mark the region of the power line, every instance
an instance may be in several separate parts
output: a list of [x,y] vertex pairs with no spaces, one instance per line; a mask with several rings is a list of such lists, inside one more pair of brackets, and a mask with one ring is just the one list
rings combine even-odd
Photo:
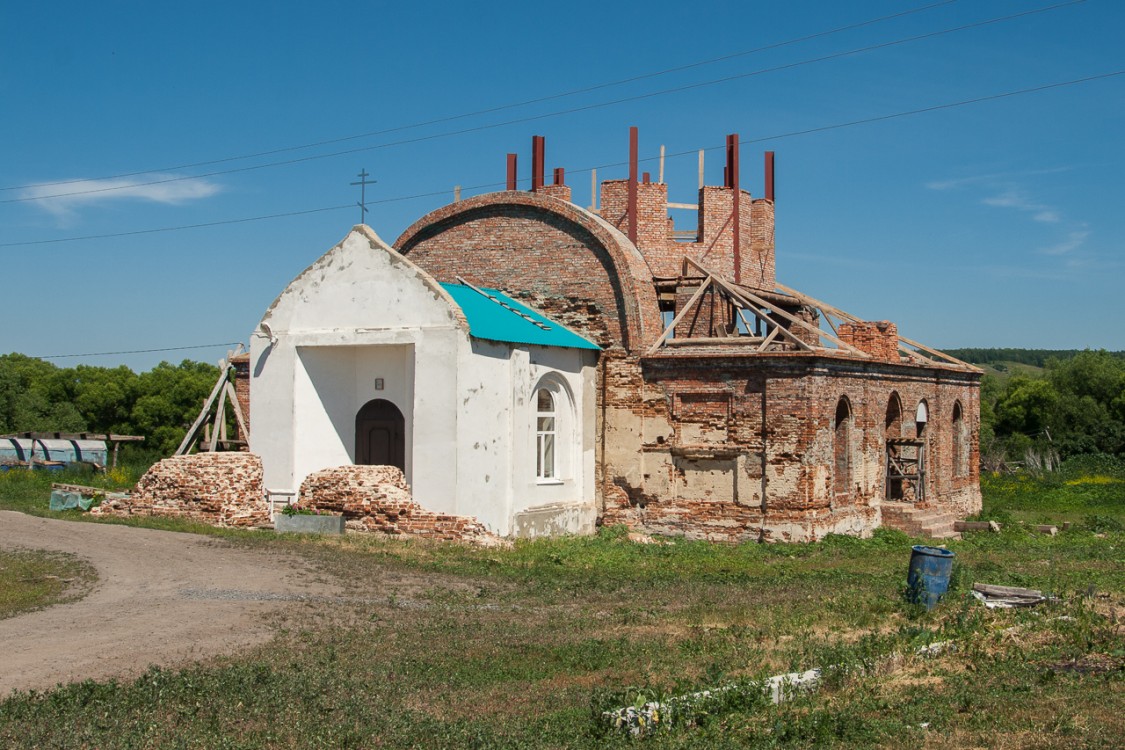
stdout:
[[[740,144],[752,144],[851,127],[936,111],[954,108],[1065,87],[1125,75],[1125,69],[1058,82],[952,102],[928,106],[899,112],[747,139],[740,139]],[[354,204],[335,206],[194,224],[105,234],[20,242],[0,243],[0,248],[52,244],[95,239],[113,238],[249,222],[354,208]],[[367,202],[371,204],[384,204],[448,194],[448,189],[388,198]],[[592,167],[569,170],[572,174],[610,167],[622,166],[626,162],[620,162]],[[494,182],[463,188],[468,191],[502,186],[504,182]],[[666,159],[698,153],[697,149],[666,154]],[[659,157],[650,157],[639,161],[651,161]],[[720,146],[703,150],[713,150],[724,148]]]
[[0,247],[8,247],[50,244],[85,240],[114,238],[216,226],[250,222],[354,208],[353,204],[335,206],[257,216],[184,225],[123,232],[24,242],[8,243],[0,243]]
[[87,357],[133,354],[178,351],[193,350],[237,345],[241,342],[225,342],[221,343],[202,345],[172,347],[136,350],[72,354],[44,355],[33,357],[39,359],[53,359]]
[[560,99],[666,75],[800,43],[868,26],[959,2],[959,0],[943,0],[927,5],[787,40],[661,70],[521,101],[384,129],[259,152],[173,166],[118,174],[95,178],[51,181],[18,186],[0,187],[0,192],[79,183],[97,180],[118,179],[156,173],[196,168],[295,151],[424,127]]
[[593,104],[578,106],[566,109],[450,131],[332,152],[261,164],[176,177],[39,196],[3,199],[0,204],[24,202],[93,194],[252,171],[296,164],[451,137],[587,111],[706,87],[856,55],[1020,18],[1086,2],[1086,0],[1068,0],[1064,2],[937,31],[922,34],[752,71]]

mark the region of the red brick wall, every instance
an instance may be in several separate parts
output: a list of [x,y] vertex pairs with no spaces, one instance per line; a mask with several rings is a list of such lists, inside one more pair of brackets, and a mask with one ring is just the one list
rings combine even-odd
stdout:
[[[234,370],[234,385],[237,398],[246,422],[247,431],[250,427],[250,354],[246,353],[230,360]],[[248,441],[250,435],[241,435],[238,431],[237,420],[235,420],[236,436],[240,439]]]
[[870,355],[881,361],[890,362],[897,362],[901,359],[898,350],[898,338],[897,327],[894,323],[887,321],[861,321],[854,323],[841,323],[838,328],[838,335],[841,340]]
[[[626,522],[651,532],[732,541],[760,538],[809,539],[831,532],[866,533],[877,525],[885,478],[884,416],[892,391],[900,395],[911,435],[916,404],[923,398],[929,405],[927,493],[931,504],[965,514],[979,509],[978,442],[979,376],[936,368],[877,365],[794,353],[767,357],[690,357],[671,355],[644,359],[646,400],[624,399],[642,425],[636,460],[640,467],[615,466],[617,492],[606,492],[605,523]],[[834,417],[840,398],[848,398],[853,417],[849,491],[834,492]],[[964,477],[953,476],[953,403],[960,400],[970,435],[970,472]]]
[[[688,243],[674,241],[673,224],[667,209],[667,185],[660,183],[639,183],[638,188],[638,244],[655,278],[675,278],[680,275],[685,257],[692,257],[729,281],[735,280],[733,229],[733,189],[721,187],[704,187],[699,191],[697,241]],[[775,281],[774,238],[774,208],[772,202],[754,199],[743,189],[740,202],[740,283],[757,288],[772,289]],[[603,181],[601,188],[601,217],[627,234],[627,180]]]
[[474,284],[498,288],[528,302],[541,311],[580,332],[603,347],[621,346],[629,350],[642,349],[659,335],[660,321],[651,277],[642,257],[625,239],[583,209],[541,193],[504,192],[481,196],[452,204],[419,220],[398,239],[395,247],[415,263],[443,282],[453,282],[458,274]]

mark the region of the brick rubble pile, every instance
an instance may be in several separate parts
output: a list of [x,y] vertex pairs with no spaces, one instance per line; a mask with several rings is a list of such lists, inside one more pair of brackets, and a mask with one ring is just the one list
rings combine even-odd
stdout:
[[247,527],[272,526],[263,492],[263,471],[261,459],[258,455],[242,452],[216,452],[171,457],[158,462],[143,475],[130,495],[122,499],[108,499],[90,512],[99,515],[156,515],[188,518],[219,526]]
[[450,541],[465,541],[482,544],[496,544],[500,540],[473,517],[438,513],[427,509],[414,502],[401,470],[390,466],[340,466],[311,473],[302,483],[299,494],[301,507],[342,514],[348,530],[397,535],[408,535]]

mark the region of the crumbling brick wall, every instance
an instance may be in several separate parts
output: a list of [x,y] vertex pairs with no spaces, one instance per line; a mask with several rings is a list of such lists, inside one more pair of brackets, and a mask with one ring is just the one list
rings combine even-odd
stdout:
[[898,339],[897,326],[891,321],[857,321],[853,323],[841,323],[838,328],[838,335],[841,340],[870,355],[881,361],[890,362],[897,362],[901,359],[898,350]]
[[262,462],[258,455],[242,452],[216,452],[171,457],[158,462],[143,475],[128,498],[108,500],[91,511],[99,515],[156,515],[188,518],[219,526],[252,527],[272,525],[264,495]]
[[[954,405],[959,403],[963,420],[978,409],[979,385],[975,374],[944,369],[885,365],[798,353],[749,356],[732,345],[729,351],[688,356],[680,352],[644,358],[644,398],[614,399],[619,410],[629,409],[640,446],[634,441],[632,464],[625,444],[608,454],[614,461],[613,491],[606,491],[603,523],[625,523],[648,532],[736,542],[755,539],[810,540],[831,533],[868,534],[878,526],[886,472],[885,416],[889,399],[898,397],[905,405],[908,433],[917,433],[913,418],[917,404],[925,399],[931,416],[925,428],[927,457],[926,504],[964,514],[980,510],[977,458],[980,424],[974,420],[960,426],[969,433],[969,458],[958,477],[953,466]],[[836,486],[835,419],[840,399],[846,399],[851,419],[848,479]],[[629,416],[617,413],[618,424],[629,424]]]
[[339,466],[311,473],[302,483],[299,495],[299,506],[343,515],[347,529],[357,531],[412,536],[452,541],[465,541],[477,543],[495,543],[498,539],[473,517],[438,513],[427,509],[414,502],[401,470],[391,466]]

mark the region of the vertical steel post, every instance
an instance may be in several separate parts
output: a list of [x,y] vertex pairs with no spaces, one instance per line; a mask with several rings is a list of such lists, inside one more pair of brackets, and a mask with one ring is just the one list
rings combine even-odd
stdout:
[[631,242],[637,244],[637,204],[638,154],[638,127],[632,126],[629,132],[629,175],[627,193],[628,236]]
[[730,181],[733,192],[732,222],[733,226],[733,245],[734,279],[735,284],[741,283],[741,254],[740,187],[739,164],[739,137],[737,133],[728,136],[728,160],[730,164]]
[[507,156],[507,191],[515,191],[517,188],[517,154],[509,153]]
[[775,155],[773,151],[765,151],[765,184],[764,197],[771,202],[775,201],[775,183],[774,160]]
[[537,192],[543,187],[544,183],[545,140],[543,136],[533,136],[532,149],[532,184],[531,188],[532,192]]

